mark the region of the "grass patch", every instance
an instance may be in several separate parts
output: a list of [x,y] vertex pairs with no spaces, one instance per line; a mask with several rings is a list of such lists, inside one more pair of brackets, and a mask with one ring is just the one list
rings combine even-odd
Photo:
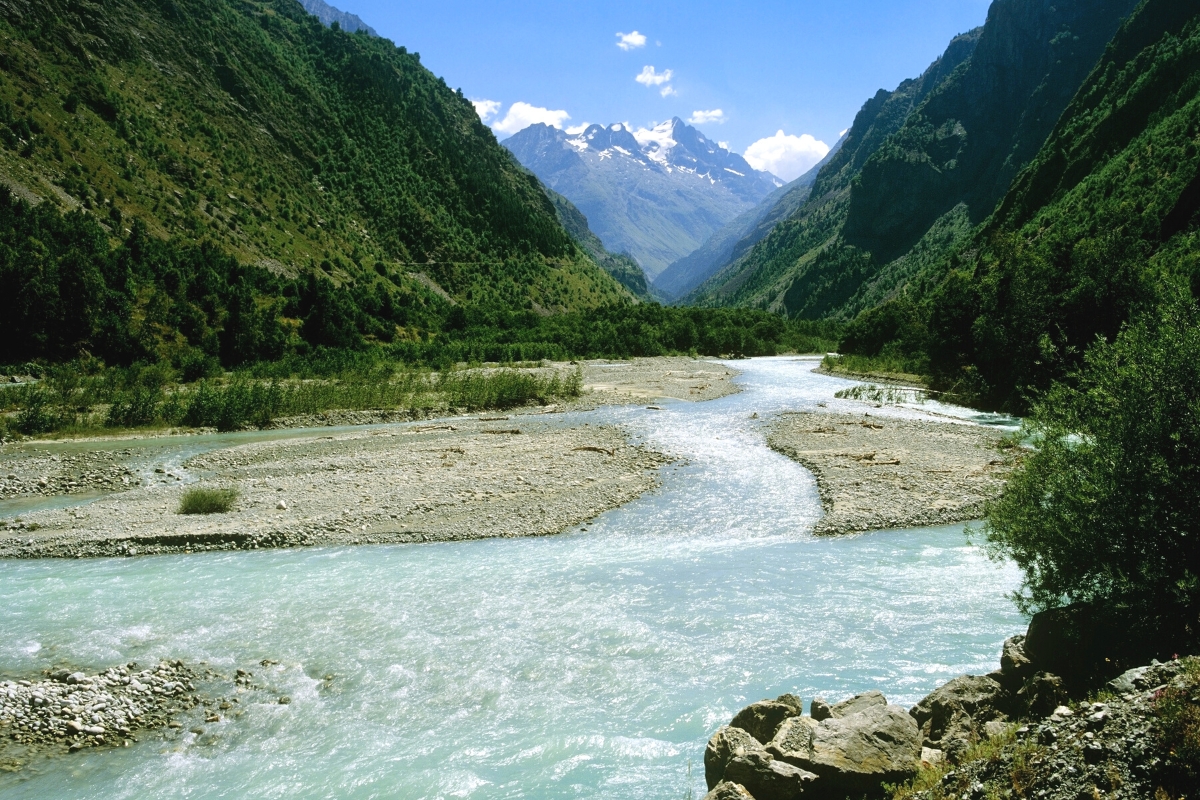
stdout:
[[977,742],[963,756],[956,766],[946,762],[933,766],[922,764],[916,776],[907,783],[888,787],[892,800],[909,800],[917,796],[934,800],[947,800],[961,796],[968,790],[968,771],[964,767],[980,762],[998,763],[1007,756],[1012,758],[1006,773],[1002,778],[1004,794],[990,792],[987,796],[1026,797],[1038,774],[1038,767],[1045,757],[1045,749],[1032,741],[1018,742],[1016,736],[1017,724],[1010,724],[1004,734]]
[[236,489],[215,489],[196,487],[186,491],[181,499],[180,505],[177,513],[187,515],[229,513],[240,494]]
[[1200,702],[1196,702],[1197,693],[1200,689],[1200,659],[1188,658],[1183,660],[1185,683],[1183,687],[1172,685],[1160,691],[1155,699],[1153,728],[1164,763],[1163,784],[1167,790],[1185,797],[1190,789],[1200,785]]

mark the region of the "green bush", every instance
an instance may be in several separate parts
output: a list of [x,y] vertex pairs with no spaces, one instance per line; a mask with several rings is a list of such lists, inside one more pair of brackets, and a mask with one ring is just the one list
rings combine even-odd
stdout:
[[186,491],[181,499],[180,505],[177,513],[186,515],[227,513],[232,510],[234,504],[239,496],[239,492],[235,489],[213,489],[196,487]]
[[18,431],[26,435],[35,435],[49,432],[55,430],[59,423],[58,417],[53,413],[50,395],[43,390],[35,388],[28,393],[24,406],[16,418],[15,426]]
[[1200,312],[1192,298],[1178,300],[1126,327],[1111,344],[1099,342],[1086,353],[1083,367],[1071,383],[1057,383],[1034,408],[1025,430],[1039,445],[1013,474],[1000,498],[988,508],[985,535],[993,556],[1013,559],[1025,572],[1024,588],[1017,600],[1027,612],[1079,601],[1127,607],[1150,618],[1194,624],[1200,604],[1200,508],[1196,490],[1200,483]]

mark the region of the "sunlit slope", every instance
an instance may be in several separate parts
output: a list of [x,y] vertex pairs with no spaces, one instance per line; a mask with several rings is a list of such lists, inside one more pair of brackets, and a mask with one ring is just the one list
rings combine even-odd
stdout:
[[137,217],[157,236],[211,240],[243,261],[288,274],[322,270],[340,284],[383,274],[404,290],[409,274],[423,274],[455,298],[517,307],[586,308],[625,300],[628,295],[571,242],[537,181],[515,165],[463,96],[421,66],[419,56],[382,39],[325,28],[292,0],[108,0],[102,4],[60,0],[2,0],[0,110],[6,131],[0,153],[0,178],[22,197],[90,211],[119,239]]

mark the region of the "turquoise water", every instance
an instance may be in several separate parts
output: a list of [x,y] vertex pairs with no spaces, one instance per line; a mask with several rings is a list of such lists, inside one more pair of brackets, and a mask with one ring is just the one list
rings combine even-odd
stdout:
[[[812,362],[767,358],[739,364],[743,394],[704,404],[670,403],[664,410],[604,409],[573,418],[625,424],[634,435],[687,461],[665,472],[663,489],[604,516],[585,530],[545,539],[51,562],[0,562],[0,671],[25,673],[64,661],[93,667],[168,657],[250,669],[272,689],[240,719],[205,726],[210,735],[165,742],[151,735],[133,748],[75,756],[55,768],[0,777],[4,797],[680,798],[703,795],[702,752],[707,735],[746,702],[788,691],[837,699],[865,688],[880,688],[893,700],[910,704],[950,676],[995,669],[1001,641],[1025,625],[1005,596],[1019,581],[1014,568],[994,565],[967,542],[961,526],[818,540],[805,533],[820,513],[816,492],[808,473],[764,447],[760,424],[775,411],[826,402],[831,409],[857,407],[831,398],[846,382],[811,374]],[[267,702],[281,693],[293,698],[289,706]],[[885,408],[870,413],[917,413]]]

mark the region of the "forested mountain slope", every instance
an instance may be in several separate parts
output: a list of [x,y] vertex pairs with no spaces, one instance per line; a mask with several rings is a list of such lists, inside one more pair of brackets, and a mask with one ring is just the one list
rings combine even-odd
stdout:
[[[723,272],[705,292],[704,302],[764,306],[811,319],[831,315],[846,318],[892,295],[965,238],[971,226],[989,215],[1013,178],[1042,145],[1059,116],[1123,20],[1135,6],[1135,0],[1064,0],[995,0],[983,28],[972,36],[974,47],[958,41],[920,81],[911,105],[896,102],[896,95],[873,99],[855,121],[875,134],[856,147],[848,140],[842,159],[821,172],[809,203],[761,244],[735,270]],[[892,115],[871,112],[890,104]]]
[[899,129],[917,105],[923,101],[935,87],[971,56],[978,42],[980,28],[954,39],[943,54],[918,78],[904,81],[892,92],[881,90],[861,108],[837,152],[821,169],[815,179],[806,202],[776,225],[755,247],[735,258],[687,299],[707,305],[756,305],[782,311],[782,296],[792,279],[791,271],[800,257],[824,243],[839,227],[844,218],[851,181],[887,138]]
[[[1110,339],[1131,316],[1169,301],[1174,293],[1200,290],[1200,14],[1194,3],[1146,0],[1118,33],[1029,167],[1017,179],[992,218],[950,262],[952,270],[921,307],[893,302],[854,323],[859,352],[880,351],[889,340],[911,355],[929,354],[931,371],[944,385],[996,405],[1021,408],[1029,397],[1077,366],[1083,352],[1099,337]],[[905,325],[878,324],[888,319],[908,319]]]
[[[418,55],[367,34],[327,29],[293,0],[113,0],[100,4],[70,0],[0,0],[0,180],[20,198],[71,213],[60,225],[50,212],[7,214],[8,261],[0,267],[6,323],[24,331],[52,311],[56,297],[77,294],[69,239],[77,235],[90,242],[88,268],[125,302],[131,322],[159,314],[159,332],[139,348],[216,348],[202,331],[219,332],[231,316],[228,297],[192,297],[194,271],[227,255],[264,273],[244,286],[254,307],[273,307],[271,329],[300,330],[293,317],[333,289],[358,329],[343,338],[412,336],[441,317],[453,301],[517,308],[582,309],[628,301],[628,294],[571,241],[537,180],[515,164],[465,98],[423,68]],[[177,242],[169,258],[186,279],[165,286],[162,266],[134,269],[127,280],[106,274],[95,232],[127,252],[145,252],[163,238]],[[258,294],[273,280],[313,287],[306,302]],[[92,348],[85,338],[11,352],[9,359]],[[63,238],[45,242],[53,269],[37,265],[29,237],[59,228]],[[204,258],[182,255],[204,241]],[[136,233],[137,248],[121,244]]]

